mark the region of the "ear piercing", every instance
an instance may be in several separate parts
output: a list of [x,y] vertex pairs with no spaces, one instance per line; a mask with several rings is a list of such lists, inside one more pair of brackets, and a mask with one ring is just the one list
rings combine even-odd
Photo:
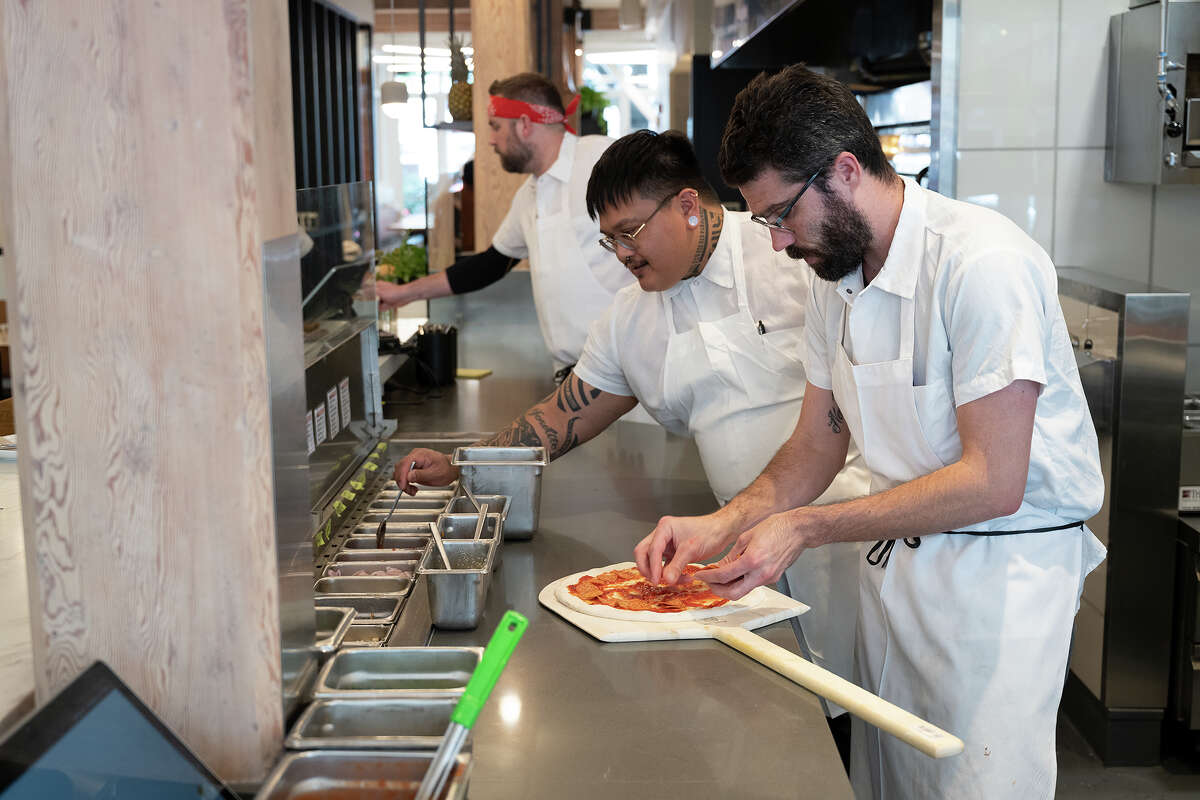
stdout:
[[695,227],[699,224],[699,219],[697,215],[693,215],[688,217],[688,222],[691,227]]

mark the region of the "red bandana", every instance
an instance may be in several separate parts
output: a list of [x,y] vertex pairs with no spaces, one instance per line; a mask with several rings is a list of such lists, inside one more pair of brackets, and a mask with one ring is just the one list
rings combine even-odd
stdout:
[[491,116],[501,118],[517,119],[524,115],[529,117],[532,122],[543,124],[553,124],[562,123],[566,130],[573,134],[577,133],[566,120],[575,112],[580,100],[579,94],[575,96],[567,106],[565,114],[547,106],[511,99],[496,95],[490,95],[488,112]]

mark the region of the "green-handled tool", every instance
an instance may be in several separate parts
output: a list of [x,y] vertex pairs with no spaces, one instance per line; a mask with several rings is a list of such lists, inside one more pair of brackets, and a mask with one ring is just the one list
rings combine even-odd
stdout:
[[466,738],[528,624],[527,618],[515,611],[508,610],[492,635],[479,663],[454,710],[446,733],[416,794],[416,800],[431,800],[440,796]]

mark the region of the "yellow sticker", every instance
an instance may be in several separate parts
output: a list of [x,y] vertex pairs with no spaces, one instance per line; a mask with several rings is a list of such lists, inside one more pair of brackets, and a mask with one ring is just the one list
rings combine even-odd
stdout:
[[336,513],[340,515],[345,513],[347,507],[340,499],[335,501],[333,507]]
[[350,485],[352,487],[357,491],[361,491],[365,485],[365,472],[359,474],[355,479],[351,480]]
[[386,442],[381,442],[375,447],[375,452],[380,453],[386,450],[388,446]]
[[341,497],[349,502],[353,502],[357,494],[349,489],[343,491]]
[[366,462],[365,469],[372,472],[378,470],[379,465],[372,462]]

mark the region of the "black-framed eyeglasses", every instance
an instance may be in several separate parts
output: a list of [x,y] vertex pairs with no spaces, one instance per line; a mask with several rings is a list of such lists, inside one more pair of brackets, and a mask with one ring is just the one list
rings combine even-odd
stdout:
[[820,174],[824,171],[825,167],[816,170],[778,216],[772,221],[761,215],[753,215],[749,217],[752,221],[772,229],[792,233],[783,223],[799,199],[809,188]]
[[633,231],[629,233],[621,233],[614,236],[603,236],[598,243],[607,250],[616,254],[618,250],[618,246],[631,251],[636,250],[636,238],[644,229],[648,222],[676,195],[672,194],[663,199],[649,216]]

